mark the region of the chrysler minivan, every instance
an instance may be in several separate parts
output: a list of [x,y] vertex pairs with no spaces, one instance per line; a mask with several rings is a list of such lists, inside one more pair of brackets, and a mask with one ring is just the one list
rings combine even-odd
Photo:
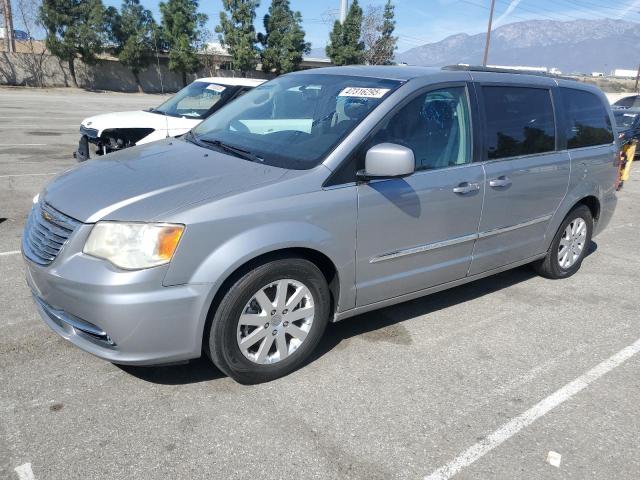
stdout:
[[86,162],[57,176],[36,198],[25,228],[22,245],[29,285],[43,321],[62,337],[90,353],[117,364],[168,364],[207,355],[220,370],[242,383],[264,382],[286,374],[303,364],[318,343],[328,323],[476,280],[526,263],[551,280],[570,277],[580,268],[592,238],[607,226],[615,209],[618,156],[611,111],[603,94],[593,86],[558,78],[463,68],[371,67],[329,67],[288,74],[261,85],[224,107],[180,139],[162,140],[108,155],[103,160]]

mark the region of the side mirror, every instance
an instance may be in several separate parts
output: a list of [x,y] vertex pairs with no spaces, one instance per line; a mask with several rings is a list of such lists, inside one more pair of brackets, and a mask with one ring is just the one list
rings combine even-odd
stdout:
[[397,144],[389,143],[382,143],[372,147],[367,151],[365,159],[365,169],[358,172],[358,178],[362,180],[377,178],[385,178],[405,176],[411,174],[415,171],[415,159],[413,151],[406,147]]

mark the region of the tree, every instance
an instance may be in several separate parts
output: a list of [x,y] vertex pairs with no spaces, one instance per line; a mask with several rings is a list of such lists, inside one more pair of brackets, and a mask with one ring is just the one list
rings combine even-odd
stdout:
[[12,14],[12,6],[10,0],[0,0],[2,2],[2,6],[1,11],[5,30],[4,41],[5,46],[5,50],[10,53],[15,53],[16,49],[15,44],[14,32]]
[[394,11],[394,7],[390,0],[388,0],[383,9],[378,6],[369,6],[362,22],[362,36],[365,46],[365,62],[371,65],[387,65],[392,64],[398,38],[392,35],[395,29]]
[[350,7],[343,25],[338,21],[335,22],[332,32],[330,34],[330,41],[326,48],[326,53],[335,65],[346,65],[362,63],[364,59],[364,44],[361,40],[361,33],[363,12],[357,0],[354,0]]
[[33,39],[37,32],[42,31],[43,27],[39,14],[40,4],[40,0],[15,0],[16,13],[16,17],[20,23],[23,30],[27,33],[28,39],[20,42],[28,55],[20,55],[15,58],[16,62],[30,75],[30,79],[26,80],[25,83],[33,82],[34,86],[45,87],[45,70],[46,50],[39,41]]
[[89,65],[97,63],[97,54],[103,50],[106,28],[104,10],[101,0],[43,0],[40,12],[41,19],[47,33],[46,44],[48,50],[62,61],[68,62],[69,71],[74,87],[78,86],[74,62],[76,58]]
[[107,10],[111,25],[111,36],[115,46],[115,53],[122,64],[130,69],[135,78],[139,92],[143,91],[139,77],[139,73],[147,67],[153,60],[153,36],[156,25],[153,19],[151,11],[143,8],[139,0],[123,0],[121,7],[119,12],[112,7]]
[[297,70],[303,58],[303,54],[310,52],[310,43],[305,42],[305,33],[302,27],[302,17],[299,11],[294,12],[290,9],[289,0],[272,0],[268,13],[264,18],[265,34],[258,33],[258,40],[264,46],[261,55],[262,71],[278,74],[285,73]]
[[225,11],[220,12],[220,23],[215,30],[219,35],[220,44],[225,47],[232,58],[232,68],[240,71],[245,75],[256,68],[259,51],[256,47],[257,39],[253,23],[256,16],[256,9],[259,5],[259,0],[222,0]]
[[183,86],[187,84],[186,73],[195,73],[202,66],[197,53],[203,38],[203,29],[207,19],[207,15],[197,12],[198,6],[198,0],[170,0],[159,3],[162,17],[162,30],[164,42],[169,50],[169,70],[181,73]]

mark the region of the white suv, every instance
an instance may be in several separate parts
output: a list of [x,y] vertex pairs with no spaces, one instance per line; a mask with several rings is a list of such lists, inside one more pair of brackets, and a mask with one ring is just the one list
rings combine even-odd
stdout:
[[145,110],[109,113],[90,117],[82,121],[80,128],[81,136],[78,149],[73,155],[78,161],[85,161],[91,157],[89,144],[95,145],[94,155],[100,156],[117,150],[166,138],[182,135],[211,115],[221,107],[255,87],[266,81],[261,79],[210,77],[196,80],[156,108]]

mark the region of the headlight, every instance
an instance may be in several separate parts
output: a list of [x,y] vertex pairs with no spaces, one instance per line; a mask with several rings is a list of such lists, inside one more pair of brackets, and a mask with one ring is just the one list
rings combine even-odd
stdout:
[[121,268],[131,270],[148,268],[168,263],[172,258],[184,230],[184,226],[175,224],[129,223],[104,221],[96,223],[93,228],[86,242],[83,250],[85,254],[104,259]]

